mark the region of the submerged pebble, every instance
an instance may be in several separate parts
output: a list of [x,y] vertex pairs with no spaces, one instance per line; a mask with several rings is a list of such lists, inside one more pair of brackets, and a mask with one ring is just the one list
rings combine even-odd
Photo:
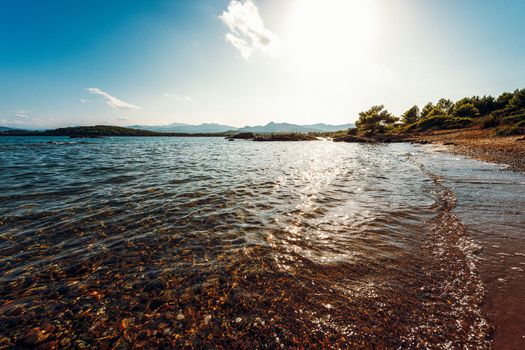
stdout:
[[[71,147],[49,147],[29,152],[26,144],[8,153],[0,169],[1,203],[2,208],[0,248],[5,264],[0,266],[0,348],[212,348],[216,349],[295,348],[457,348],[486,349],[485,326],[479,312],[481,289],[474,256],[483,252],[472,242],[454,211],[457,200],[444,179],[433,179],[416,164],[423,157],[414,145],[385,146],[312,143],[307,147],[234,143],[240,150],[234,154],[217,140],[186,139],[180,140],[131,139],[91,145],[70,154]],[[53,169],[43,166],[54,161]]]

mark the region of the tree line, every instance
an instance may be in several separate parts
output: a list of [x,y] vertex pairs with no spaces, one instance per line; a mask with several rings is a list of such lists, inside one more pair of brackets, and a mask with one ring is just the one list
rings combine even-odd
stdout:
[[357,131],[364,134],[370,134],[394,132],[409,132],[433,129],[442,129],[463,128],[477,125],[483,128],[497,127],[497,134],[516,134],[525,133],[525,89],[518,89],[513,92],[505,92],[497,97],[490,96],[481,96],[466,97],[454,102],[449,99],[442,98],[435,103],[429,102],[420,109],[417,105],[412,106],[399,117],[392,114],[382,105],[373,106],[369,110],[359,113],[359,118],[356,123]]

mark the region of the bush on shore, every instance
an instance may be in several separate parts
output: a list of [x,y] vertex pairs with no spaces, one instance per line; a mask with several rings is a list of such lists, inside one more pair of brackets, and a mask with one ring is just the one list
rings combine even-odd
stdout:
[[[435,130],[454,129],[471,127],[484,128],[494,128],[499,127],[496,133],[502,135],[521,133],[525,125],[525,88],[511,93],[505,92],[496,98],[491,96],[480,96],[467,97],[454,102],[448,99],[442,98],[436,103],[429,102],[421,109],[416,105],[406,111],[398,118],[386,110],[383,105],[373,106],[369,110],[359,113],[359,118],[356,123],[356,128],[348,131],[349,136],[377,137],[384,134],[395,134]],[[337,135],[337,137],[343,138],[345,136]]]
[[396,121],[399,119],[385,109],[383,105],[379,105],[377,106],[372,106],[369,110],[359,113],[359,118],[356,122],[356,126],[358,131],[363,133],[366,135],[370,135],[378,133],[384,133],[391,128]]
[[506,92],[495,98],[491,96],[476,96],[464,98],[454,103],[447,99],[440,99],[435,105],[431,102],[427,103],[423,108],[421,113],[417,113],[417,106],[412,107],[404,113],[402,118],[404,125],[399,128],[399,131],[405,132],[472,127],[491,128],[501,126],[515,126],[519,129],[525,120],[525,88],[511,93]]
[[495,131],[495,135],[498,136],[506,136],[521,135],[525,134],[525,129],[515,126],[500,126],[502,127],[498,127]]

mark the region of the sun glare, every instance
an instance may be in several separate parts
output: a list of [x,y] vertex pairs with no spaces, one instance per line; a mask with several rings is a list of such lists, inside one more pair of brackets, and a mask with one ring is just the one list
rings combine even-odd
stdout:
[[308,70],[315,74],[331,74],[346,70],[350,68],[357,63],[366,59],[377,30],[377,12],[373,0],[296,0],[289,17],[285,36],[286,46],[285,56],[295,68]]

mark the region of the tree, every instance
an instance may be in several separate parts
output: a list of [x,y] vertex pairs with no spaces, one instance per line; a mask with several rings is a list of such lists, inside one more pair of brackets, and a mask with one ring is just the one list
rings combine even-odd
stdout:
[[356,127],[357,127],[359,131],[364,132],[377,133],[375,132],[384,133],[387,126],[391,125],[399,119],[385,109],[383,105],[378,106],[372,106],[369,110],[359,113],[359,118],[356,123]]
[[436,106],[435,106],[429,111],[428,112],[426,117],[429,118],[439,116],[447,116],[447,113],[442,109]]
[[421,118],[425,118],[428,117],[429,113],[435,108],[432,102],[428,102],[423,108],[421,112]]
[[451,114],[454,104],[451,100],[442,98],[443,99],[440,99],[436,105],[436,107],[440,109],[443,113],[441,114]]
[[454,115],[458,117],[462,117],[469,118],[477,117],[479,114],[479,110],[471,103],[462,103],[460,104],[455,106],[454,111]]
[[480,115],[485,115],[489,114],[495,110],[497,108],[495,98],[491,96],[486,96],[486,95],[482,97],[477,99],[476,103],[474,104],[475,106],[479,111]]
[[405,124],[411,124],[417,122],[420,117],[420,112],[419,107],[416,105],[407,110],[402,116],[402,119]]
[[504,92],[496,99],[496,109],[502,109],[508,106],[509,105],[509,101],[514,97],[514,93]]
[[525,89],[520,89],[522,90],[516,90],[513,95],[513,96],[509,101],[509,105],[512,107],[521,108],[525,108]]

